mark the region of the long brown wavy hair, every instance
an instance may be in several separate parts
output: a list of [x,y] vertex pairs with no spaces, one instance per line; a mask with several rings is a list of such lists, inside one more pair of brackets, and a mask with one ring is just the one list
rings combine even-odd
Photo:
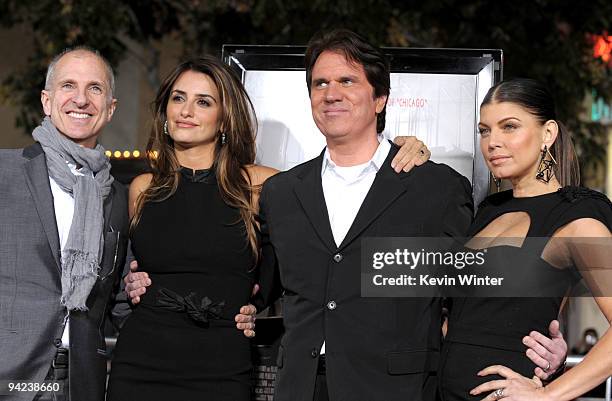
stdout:
[[190,71],[202,73],[208,76],[215,84],[220,97],[221,113],[219,127],[223,127],[225,143],[221,143],[221,132],[217,137],[214,154],[213,166],[221,196],[225,203],[238,209],[246,229],[245,236],[255,258],[260,254],[256,234],[255,211],[252,194],[257,189],[252,186],[246,166],[254,163],[255,155],[255,138],[257,125],[253,106],[242,84],[229,67],[211,55],[186,61],[178,65],[163,81],[152,104],[153,122],[146,153],[153,177],[149,187],[140,195],[136,202],[136,210],[131,222],[132,230],[138,223],[145,203],[162,201],[173,195],[177,190],[180,172],[180,166],[174,151],[174,141],[170,136],[165,134],[163,126],[167,119],[166,108],[174,85],[183,72]]

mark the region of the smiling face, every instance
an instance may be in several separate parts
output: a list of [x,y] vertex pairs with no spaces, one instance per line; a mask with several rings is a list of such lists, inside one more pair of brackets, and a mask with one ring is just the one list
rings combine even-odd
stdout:
[[519,105],[509,102],[492,102],[481,107],[479,127],[481,151],[492,174],[497,178],[519,180],[526,177],[535,179],[536,171],[540,160],[541,152],[545,145],[551,147],[556,137],[556,122],[548,121],[543,124],[537,120],[535,116]]
[[310,94],[312,114],[316,125],[326,138],[328,142],[358,141],[369,136],[376,136],[376,124],[377,114],[383,110],[386,100],[385,96],[375,98],[373,86],[368,81],[363,66],[357,63],[350,62],[341,52],[324,51],[317,59],[312,70],[311,95]]
[[219,94],[216,86],[208,75],[193,71],[184,71],[173,85],[166,108],[166,113],[168,124],[168,131],[176,146],[185,148],[205,144],[211,144],[218,140],[220,128],[221,106]]
[[78,144],[88,147],[94,147],[98,136],[103,128],[111,120],[117,102],[112,97],[108,74],[104,62],[96,55],[88,51],[78,50],[68,53],[60,58],[55,65],[49,87],[41,92],[41,100],[45,114],[50,117],[53,124],[61,133]]

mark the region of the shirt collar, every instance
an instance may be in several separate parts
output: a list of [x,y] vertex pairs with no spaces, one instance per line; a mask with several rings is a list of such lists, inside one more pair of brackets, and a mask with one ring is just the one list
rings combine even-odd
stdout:
[[65,161],[68,166],[73,174],[76,176],[83,176],[88,175],[93,177],[93,173],[89,170],[86,168],[82,167],[78,167],[77,165],[67,161]]
[[[362,164],[364,170],[371,166],[378,172],[384,163],[389,152],[391,148],[389,141],[382,135],[378,135],[378,139],[379,143],[377,149],[371,159],[367,162]],[[337,166],[331,158],[328,148],[326,147],[323,158],[322,169],[321,174],[323,175],[327,169],[331,168],[335,168]]]

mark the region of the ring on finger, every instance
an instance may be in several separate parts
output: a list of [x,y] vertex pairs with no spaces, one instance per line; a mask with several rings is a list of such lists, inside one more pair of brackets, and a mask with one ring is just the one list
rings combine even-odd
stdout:
[[493,394],[497,400],[503,398],[504,388],[500,388],[496,390],[495,390]]
[[421,156],[425,156],[425,150],[423,149],[422,148],[419,152],[419,153]]
[[544,369],[543,368],[544,372],[548,372],[551,367],[551,365],[550,361],[547,361],[547,365]]

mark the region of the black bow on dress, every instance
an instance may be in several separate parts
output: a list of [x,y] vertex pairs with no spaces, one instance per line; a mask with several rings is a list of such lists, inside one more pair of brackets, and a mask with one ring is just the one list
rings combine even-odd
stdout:
[[209,325],[209,319],[221,319],[221,314],[225,304],[224,300],[216,303],[207,297],[203,297],[199,303],[196,300],[197,295],[194,291],[184,297],[171,290],[163,288],[158,291],[157,298],[157,302],[162,308],[178,312],[186,312],[190,318],[207,326]]

